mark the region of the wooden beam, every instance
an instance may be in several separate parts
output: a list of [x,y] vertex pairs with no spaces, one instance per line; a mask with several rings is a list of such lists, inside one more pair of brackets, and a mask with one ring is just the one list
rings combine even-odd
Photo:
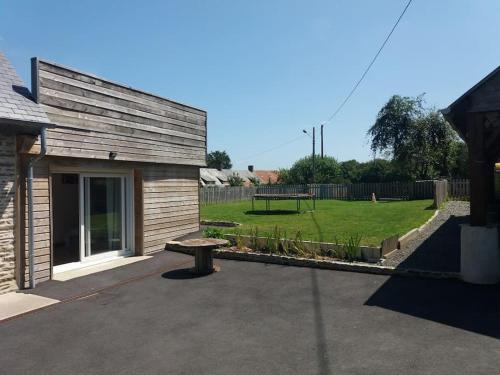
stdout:
[[467,140],[469,151],[469,166],[471,197],[471,226],[483,226],[487,224],[488,194],[488,162],[485,153],[484,130],[484,118],[482,114],[469,114],[467,117]]

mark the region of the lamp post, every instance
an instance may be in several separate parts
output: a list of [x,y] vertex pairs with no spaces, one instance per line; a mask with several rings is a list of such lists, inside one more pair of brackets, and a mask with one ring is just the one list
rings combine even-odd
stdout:
[[[315,127],[313,127],[312,130],[312,183],[316,182],[315,181]],[[304,129],[303,132],[309,136],[311,135]]]
[[324,156],[323,141],[323,133],[324,123],[322,123],[321,126],[321,156],[322,160]]

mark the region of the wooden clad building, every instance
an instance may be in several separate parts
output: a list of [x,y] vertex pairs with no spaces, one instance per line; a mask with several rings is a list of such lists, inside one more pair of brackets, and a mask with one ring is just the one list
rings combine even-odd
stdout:
[[[206,165],[206,112],[202,110],[46,61],[34,58],[32,62],[32,94],[54,126],[46,130],[46,156],[35,164],[33,185],[34,245],[34,277],[37,282],[50,279],[55,273],[100,262],[118,256],[149,254],[163,249],[167,241],[199,229],[198,181],[200,168]],[[23,182],[20,187],[20,242],[17,250],[20,261],[19,284],[27,287],[30,275],[29,252],[27,189]],[[17,140],[21,176],[26,177],[28,161],[42,151],[41,136],[22,135]]]
[[470,224],[461,224],[461,275],[463,280],[471,283],[488,284],[500,283],[500,251],[498,225],[500,214],[500,202],[497,201],[495,193],[495,164],[500,161],[500,67],[498,67],[454,102],[447,108],[442,111],[447,120],[453,125],[467,145],[469,160],[470,190]]

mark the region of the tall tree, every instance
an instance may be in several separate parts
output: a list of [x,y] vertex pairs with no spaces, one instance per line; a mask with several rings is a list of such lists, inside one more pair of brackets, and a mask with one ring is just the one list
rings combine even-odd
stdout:
[[466,143],[462,142],[463,141],[458,141],[453,144],[451,148],[451,164],[450,168],[451,176],[455,178],[468,178],[468,149]]
[[[290,169],[286,170],[282,169],[278,171],[279,177],[279,181],[288,184],[307,184],[313,182],[313,165],[312,156],[308,156],[296,161]],[[316,156],[314,166],[314,183],[332,183],[337,181],[335,180],[341,177],[341,169],[339,164],[335,158],[326,156],[322,158]]]
[[207,156],[207,167],[209,168],[224,169],[230,169],[232,168],[232,164],[229,155],[225,152],[227,151],[211,151]]
[[361,164],[355,160],[348,160],[340,163],[341,172],[343,181],[341,182],[350,183],[355,183],[359,182],[361,175]]
[[360,177],[358,182],[368,183],[379,182],[383,182],[406,181],[410,179],[404,166],[395,161],[383,159],[374,159],[374,160],[362,163],[360,163]]
[[368,134],[371,138],[371,148],[374,153],[379,153],[391,158],[400,166],[404,166],[412,179],[428,179],[443,176],[450,176],[451,170],[451,151],[458,140],[458,137],[455,132],[439,112],[434,109],[425,109],[422,95],[415,98],[393,95],[380,111],[374,125],[369,129]]

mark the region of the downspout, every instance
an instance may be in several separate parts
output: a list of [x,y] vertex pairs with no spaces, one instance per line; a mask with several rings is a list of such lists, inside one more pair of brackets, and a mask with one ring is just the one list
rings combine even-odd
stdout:
[[41,130],[40,137],[41,146],[39,155],[30,159],[28,163],[27,179],[28,201],[28,239],[29,261],[29,288],[35,288],[36,284],[35,277],[34,244],[34,225],[33,202],[33,175],[34,165],[46,155],[46,129],[44,126]]

